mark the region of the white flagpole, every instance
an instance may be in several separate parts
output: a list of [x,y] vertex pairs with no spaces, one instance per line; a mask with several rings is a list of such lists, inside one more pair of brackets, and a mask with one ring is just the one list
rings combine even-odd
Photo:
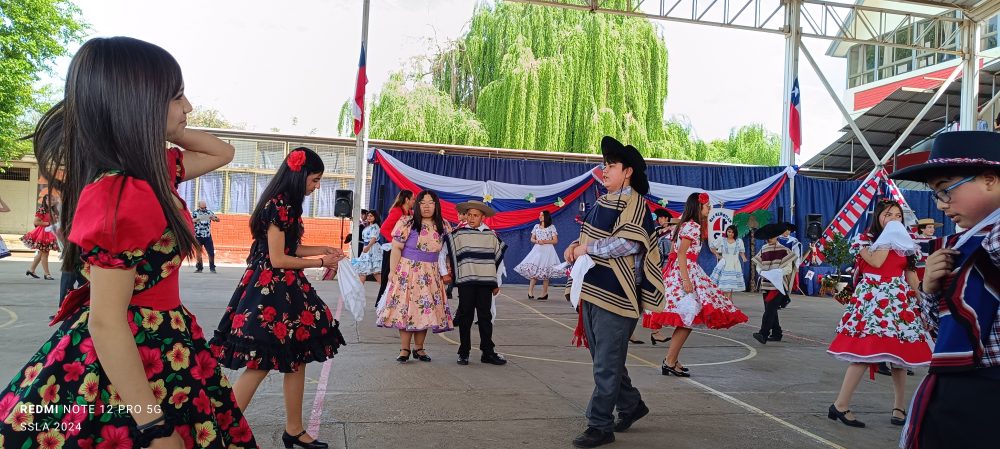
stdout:
[[[351,232],[353,236],[349,254],[355,257],[360,257],[358,243],[361,239],[359,227],[364,198],[367,167],[365,156],[367,145],[365,137],[367,133],[367,117],[370,111],[365,108],[365,100],[361,99],[364,116],[362,120],[362,131],[357,133],[356,140],[355,177],[353,197],[353,207],[351,219]],[[367,70],[367,43],[370,0],[364,0],[363,9],[363,14],[361,47],[365,53]],[[356,85],[355,92],[360,87]]]

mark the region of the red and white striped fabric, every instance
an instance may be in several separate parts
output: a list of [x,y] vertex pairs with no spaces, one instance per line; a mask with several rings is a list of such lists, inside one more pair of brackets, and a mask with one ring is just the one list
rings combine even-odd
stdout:
[[822,237],[817,243],[818,256],[821,260],[825,259],[823,252],[826,246],[837,234],[846,236],[866,212],[872,201],[879,194],[879,185],[884,182],[887,187],[886,191],[892,199],[896,201],[906,210],[910,209],[900,190],[889,176],[887,172],[883,169],[872,174],[863,182],[840,211],[835,216],[824,232]]

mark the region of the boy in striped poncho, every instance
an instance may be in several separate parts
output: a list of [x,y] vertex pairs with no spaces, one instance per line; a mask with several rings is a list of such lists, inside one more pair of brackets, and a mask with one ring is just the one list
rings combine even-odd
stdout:
[[448,237],[448,249],[451,265],[454,272],[454,285],[458,288],[459,304],[454,320],[460,331],[460,344],[458,352],[458,365],[468,365],[471,346],[471,328],[475,317],[478,313],[478,325],[480,337],[481,362],[496,365],[503,365],[507,362],[502,356],[496,353],[492,337],[493,328],[491,307],[494,295],[500,292],[497,273],[507,247],[498,237],[496,233],[482,223],[483,219],[494,215],[495,211],[484,203],[477,201],[470,201],[456,205],[459,213],[465,215],[467,225],[455,229]]

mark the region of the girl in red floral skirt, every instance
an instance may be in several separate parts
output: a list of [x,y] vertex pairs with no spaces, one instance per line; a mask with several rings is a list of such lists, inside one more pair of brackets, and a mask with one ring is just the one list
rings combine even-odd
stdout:
[[306,363],[324,361],[332,357],[345,342],[331,311],[319,297],[306,278],[303,268],[333,268],[344,256],[341,250],[323,246],[302,246],[301,241],[303,233],[302,206],[304,198],[318,188],[324,171],[324,165],[320,157],[310,149],[300,147],[290,152],[263,193],[250,219],[250,226],[254,241],[247,261],[248,266],[223,316],[212,340],[212,346],[223,365],[234,370],[247,367],[234,386],[237,400],[241,408],[246,409],[258,387],[271,369],[284,373],[284,388],[286,411],[285,431],[281,439],[287,448],[296,445],[306,448],[321,449],[328,446],[305,433],[302,420],[302,407]]
[[[871,226],[867,232],[858,236],[850,249],[857,257],[857,284],[837,329],[837,334],[827,351],[837,359],[850,362],[836,401],[829,406],[828,417],[853,427],[864,427],[865,424],[855,419],[849,408],[851,398],[865,372],[877,362],[893,362],[892,372],[894,403],[890,419],[892,424],[903,425],[905,421],[905,367],[930,364],[931,352],[922,323],[916,295],[918,284],[915,267],[917,244],[911,240],[905,243],[912,246],[908,253],[896,243],[888,243],[889,238],[879,239],[884,235],[891,238],[893,226],[905,241],[909,238],[901,223],[903,218],[902,209],[896,201],[882,200],[876,206]],[[890,222],[899,222],[890,227]]]
[[[65,98],[43,116],[33,137],[35,153],[42,174],[63,197],[60,225],[68,237],[64,264],[69,269],[79,257],[88,283],[68,294],[52,323],[62,323],[0,394],[0,448],[201,448],[224,449],[257,447],[254,437],[193,315],[179,301],[178,267],[196,245],[187,208],[176,191],[177,184],[225,165],[233,159],[234,148],[209,134],[185,129],[185,117],[192,107],[184,95],[180,68],[170,54],[155,45],[125,37],[91,39],[78,50],[71,63],[65,89]],[[187,150],[165,147],[168,140]]]
[[51,231],[53,222],[52,205],[52,201],[50,195],[46,194],[35,212],[34,224],[35,228],[21,237],[21,240],[26,247],[37,251],[32,262],[30,269],[26,271],[25,275],[36,279],[40,278],[34,272],[40,263],[44,273],[44,279],[49,280],[54,280],[49,269],[48,259],[50,251],[58,250],[58,245],[56,239],[56,235]]

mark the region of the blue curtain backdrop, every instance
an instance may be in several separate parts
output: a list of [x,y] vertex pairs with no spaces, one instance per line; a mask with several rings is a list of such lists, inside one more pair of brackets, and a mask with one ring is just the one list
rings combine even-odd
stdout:
[[[546,185],[572,178],[592,168],[595,164],[563,162],[499,159],[464,156],[449,156],[435,154],[389,150],[385,152],[405,164],[420,170],[451,177],[533,185]],[[783,169],[776,167],[702,167],[680,166],[654,166],[649,168],[648,177],[654,182],[703,188],[713,190],[740,187],[774,175]],[[579,225],[573,220],[578,214],[581,200],[589,205],[595,201],[599,193],[596,187],[587,191],[579,200],[568,204],[553,216],[553,222],[560,234],[556,248],[560,256],[565,249],[579,234]],[[504,232],[499,236],[510,246],[505,258],[509,276],[506,283],[528,283],[512,269],[531,251],[530,229],[518,231]],[[397,188],[377,164],[373,171],[369,203],[384,216],[398,192]],[[772,213],[776,213],[780,205],[788,214],[789,192],[787,186],[778,195],[771,208]],[[705,244],[699,261],[709,272],[715,264],[715,260]]]

